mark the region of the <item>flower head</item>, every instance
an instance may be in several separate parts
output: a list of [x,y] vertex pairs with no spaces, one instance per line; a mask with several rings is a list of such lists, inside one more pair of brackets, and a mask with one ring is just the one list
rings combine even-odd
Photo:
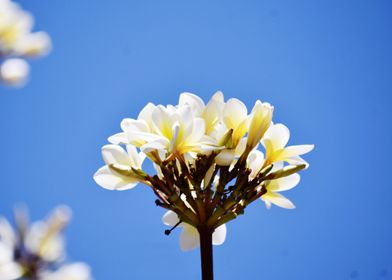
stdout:
[[[121,123],[121,132],[109,137],[111,144],[103,147],[102,154],[106,165],[96,172],[94,179],[102,187],[113,190],[122,190],[131,188],[140,182],[151,188],[157,198],[156,205],[168,210],[163,218],[164,224],[175,227],[179,226],[183,229],[180,238],[180,247],[184,250],[189,250],[198,246],[202,233],[213,233],[213,244],[222,244],[226,234],[225,224],[243,213],[249,204],[259,199],[263,200],[269,209],[272,203],[284,208],[294,208],[293,204],[279,193],[297,186],[300,176],[296,173],[309,165],[299,156],[312,150],[314,145],[287,146],[289,135],[288,128],[281,124],[272,125],[273,106],[265,102],[257,101],[250,113],[242,101],[233,97],[225,102],[222,92],[216,92],[207,103],[195,94],[182,92],[177,105],[156,105],[149,103],[144,107],[136,119],[126,118]],[[141,168],[144,157],[153,163],[156,174],[150,174]],[[261,148],[265,148],[265,159]]]

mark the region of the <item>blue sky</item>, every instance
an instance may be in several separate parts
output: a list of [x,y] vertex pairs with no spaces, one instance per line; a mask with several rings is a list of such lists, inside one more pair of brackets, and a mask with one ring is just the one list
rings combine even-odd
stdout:
[[131,191],[111,192],[98,187],[92,179],[93,172],[102,165],[100,147],[106,143],[106,138],[119,130],[119,123],[123,117],[136,117],[141,108],[148,102],[168,104],[177,102],[179,93],[186,91],[195,92],[206,100],[217,90],[222,90],[226,96],[241,98],[250,108],[257,98],[275,105],[275,122],[283,122],[291,128],[291,144],[315,143],[316,149],[306,157],[312,166],[303,173],[300,185],[286,194],[298,206],[295,211],[273,208],[267,211],[262,203],[254,203],[242,217],[228,224],[228,236],[223,246],[215,247],[215,279],[267,279],[271,280],[336,279],[392,279],[392,187],[389,180],[391,148],[392,24],[392,3],[380,0],[342,1],[334,0],[304,1],[154,1],[22,0],[21,4],[36,15],[36,28],[49,31],[54,43],[54,50],[47,58],[32,62],[31,80],[25,88],[16,90],[0,87],[1,170],[0,199],[0,213],[10,218],[14,204],[21,202],[28,204],[34,218],[41,217],[57,204],[66,203],[74,209],[74,218],[67,231],[69,253],[72,260],[86,261],[91,265],[96,279],[200,279],[199,252],[182,253],[178,245],[178,231],[169,237],[165,237],[161,217],[164,212],[154,206],[154,195],[142,185]]

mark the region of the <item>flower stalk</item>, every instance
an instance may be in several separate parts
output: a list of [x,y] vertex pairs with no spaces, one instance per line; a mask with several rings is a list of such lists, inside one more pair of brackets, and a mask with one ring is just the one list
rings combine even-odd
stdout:
[[213,249],[212,240],[213,230],[210,228],[206,226],[200,226],[198,229],[199,234],[200,238],[200,250],[201,262],[202,280],[213,280]]

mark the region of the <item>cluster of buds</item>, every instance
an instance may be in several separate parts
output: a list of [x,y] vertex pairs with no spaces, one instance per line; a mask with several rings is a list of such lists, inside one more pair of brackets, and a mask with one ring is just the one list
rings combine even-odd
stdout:
[[[156,205],[168,210],[163,219],[164,224],[175,227],[180,225],[184,228],[179,240],[182,250],[189,250],[199,246],[199,233],[206,228],[212,232],[212,243],[216,245],[224,243],[226,233],[226,223],[241,215],[249,204],[259,199],[263,200],[268,208],[273,204],[285,208],[294,208],[293,204],[278,192],[293,188],[299,181],[298,171],[304,169],[309,165],[299,156],[313,150],[313,145],[286,146],[289,140],[289,130],[285,125],[272,123],[273,107],[268,103],[256,102],[250,113],[240,100],[233,98],[225,102],[222,92],[216,92],[206,105],[200,97],[190,93],[182,93],[176,106],[147,104],[140,113],[137,119],[124,119],[121,123],[122,131],[108,138],[110,143],[102,148],[102,155],[106,165],[99,169],[94,176],[95,181],[102,187],[112,190],[124,190],[133,188],[137,183],[142,183],[150,187],[157,197]],[[145,158],[149,159],[157,172],[153,175],[148,174],[141,168]],[[264,146],[264,153],[258,148]],[[166,230],[167,235],[172,230]]]
[[65,263],[66,256],[64,238],[62,234],[63,230],[70,218],[70,208],[63,206],[59,206],[49,215],[47,219],[35,222],[29,225],[27,215],[24,211],[16,211],[16,229],[14,230],[8,221],[4,218],[0,218],[0,280],[28,279],[33,280],[90,280],[90,269],[86,264],[78,262],[76,263]]
[[21,9],[19,5],[9,0],[0,0],[0,80],[4,83],[11,86],[23,85],[28,77],[29,71],[29,66],[25,59],[28,58],[46,55],[51,50],[51,40],[47,33],[43,32],[32,32],[33,23],[33,16],[29,13]]

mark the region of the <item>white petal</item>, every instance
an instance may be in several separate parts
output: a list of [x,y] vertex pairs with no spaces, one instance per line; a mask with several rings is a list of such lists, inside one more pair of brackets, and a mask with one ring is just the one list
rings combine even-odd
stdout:
[[138,116],[138,120],[143,120],[149,125],[151,124],[152,114],[152,113],[156,106],[154,104],[150,103],[148,103],[141,111]]
[[94,174],[94,179],[97,184],[106,189],[113,190],[125,190],[134,188],[137,184],[138,182],[136,179],[123,176],[119,174],[114,173],[108,166],[105,166],[101,168]]
[[193,143],[198,141],[204,136],[205,132],[205,123],[203,119],[199,118],[195,118],[193,121],[193,129],[191,133],[187,139],[190,143]]
[[215,164],[212,164],[209,169],[208,169],[204,178],[203,185],[205,187],[209,184],[215,169]]
[[221,91],[217,91],[212,97],[211,99],[222,103],[224,102],[224,96],[222,92]]
[[23,273],[22,267],[18,264],[15,262],[6,262],[8,263],[0,264],[0,280],[11,280],[20,279]]
[[[137,147],[135,147],[131,145],[127,145],[126,148],[127,148],[127,152],[129,156],[130,162],[130,166],[136,169],[141,169],[142,163],[142,161],[138,152],[136,148]],[[143,158],[144,160],[144,157]]]
[[91,278],[91,274],[89,266],[84,263],[73,263],[69,264],[66,264],[54,271],[47,270],[40,273],[39,278],[41,280],[90,280]]
[[304,160],[304,159],[299,156],[294,156],[285,160],[287,161],[287,162],[292,165],[297,165],[304,164],[306,165],[305,169],[307,169],[309,167],[309,163]]
[[107,165],[116,164],[124,165],[129,166],[131,165],[131,161],[128,154],[121,146],[109,144],[102,147],[102,155],[103,159]]
[[157,133],[167,138],[167,139],[171,139],[171,137],[173,121],[170,116],[167,109],[160,105],[153,110],[152,115],[152,123],[156,132]]
[[262,103],[259,101],[257,101],[252,111],[250,124],[248,134],[248,140],[247,145],[252,148],[256,146],[266,132],[270,125],[272,120],[273,108],[270,104],[266,103]]
[[271,126],[270,126],[268,130],[266,132],[264,136],[264,139],[271,141],[274,150],[276,150],[284,148],[287,144],[289,140],[290,136],[290,132],[288,128],[285,125],[281,124],[275,124]]
[[25,56],[41,56],[46,55],[50,52],[51,48],[51,40],[49,36],[46,32],[36,32],[34,33],[29,33],[25,35],[22,39],[18,41],[15,47],[16,52]]
[[212,241],[213,245],[220,245],[224,243],[226,237],[227,229],[225,224],[224,224],[215,229],[215,230],[212,237]]
[[204,109],[205,105],[202,99],[196,95],[191,93],[183,92],[185,93],[180,94],[179,102],[179,106],[183,106],[186,105],[190,106],[194,115],[194,117],[199,116],[201,115]]
[[0,217],[0,242],[10,247],[11,248],[13,247],[16,241],[16,237],[13,229],[9,222],[4,217]]
[[239,100],[234,98],[232,98],[227,101],[223,113],[223,119],[226,125],[229,129],[235,129],[247,116],[247,109],[245,105]]
[[314,145],[297,145],[293,146],[290,146],[285,148],[283,152],[279,155],[279,158],[284,159],[288,158],[305,154],[313,150],[314,149]]
[[251,173],[249,176],[250,178],[254,178],[258,173],[261,169],[264,163],[264,156],[262,152],[258,150],[254,150],[252,151],[251,151],[247,159],[247,163],[248,167],[249,168],[253,171]]
[[127,118],[122,120],[121,125],[122,130],[126,132],[131,132],[135,131],[140,132],[149,132],[149,128],[147,124],[144,120],[136,120]]
[[12,58],[5,60],[0,66],[0,79],[6,84],[12,86],[23,86],[25,83],[29,74],[29,66],[25,60],[17,58]]
[[[277,193],[267,192],[266,194],[261,197],[261,199],[267,202],[267,201],[276,205],[283,208],[288,209],[294,209],[295,207],[293,203],[285,197]],[[268,206],[267,207],[268,209]]]
[[169,145],[169,141],[165,138],[163,138],[147,143],[140,148],[143,153],[147,154],[151,152],[156,150],[160,151],[162,150],[166,150]]
[[118,133],[109,137],[108,140],[110,143],[118,145],[119,144],[128,144],[129,140],[128,142],[127,134],[125,132],[122,132]]
[[176,213],[170,210],[163,215],[162,220],[162,221],[165,225],[172,226],[176,225],[179,221],[179,219]]
[[235,156],[239,157],[240,156],[244,153],[245,149],[246,149],[247,139],[245,136],[243,139],[242,137],[238,144],[236,148],[235,149]]
[[289,190],[295,187],[300,181],[300,175],[296,173],[289,176],[270,181],[270,182],[267,187],[269,191],[270,190],[276,192],[284,191]]
[[180,235],[180,247],[182,251],[188,251],[192,250],[196,248],[200,245],[199,234],[196,228],[192,227],[191,225],[185,224],[183,226],[183,230]]
[[215,158],[216,165],[217,164],[223,166],[228,166],[233,162],[235,154],[234,153],[235,151],[231,149],[224,149],[226,150],[222,150]]

